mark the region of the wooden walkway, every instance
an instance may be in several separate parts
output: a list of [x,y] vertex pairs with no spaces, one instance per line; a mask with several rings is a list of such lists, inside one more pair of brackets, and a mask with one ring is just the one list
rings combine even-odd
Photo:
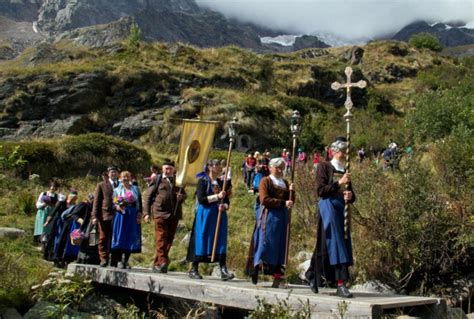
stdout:
[[[236,308],[253,310],[258,304],[257,298],[263,298],[266,302],[274,304],[286,300],[295,308],[301,307],[303,303],[310,303],[312,310],[312,318],[359,318],[381,318],[386,313],[407,314],[415,314],[424,318],[446,318],[446,303],[443,299],[359,292],[354,292],[354,299],[343,299],[334,295],[335,289],[321,289],[319,294],[313,294],[307,286],[291,285],[286,289],[277,289],[271,288],[271,282],[263,282],[255,286],[250,281],[238,279],[227,282],[223,282],[213,277],[206,277],[202,280],[190,280],[185,273],[170,272],[166,274],[156,274],[147,269],[141,269],[123,270],[115,268],[102,268],[93,265],[69,264],[68,272],[87,276],[97,283],[154,293],[169,297],[180,298]],[[348,309],[340,316],[341,309]]]

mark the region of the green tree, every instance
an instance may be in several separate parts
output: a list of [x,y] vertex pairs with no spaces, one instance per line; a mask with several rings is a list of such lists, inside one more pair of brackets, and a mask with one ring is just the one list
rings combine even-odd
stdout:
[[139,44],[142,38],[142,34],[141,30],[137,24],[135,23],[133,23],[130,29],[130,32],[128,40],[129,44],[132,48],[138,48],[139,46]]
[[420,33],[413,35],[409,40],[409,44],[417,48],[426,48],[436,52],[440,52],[443,48],[439,41],[434,35],[427,33]]

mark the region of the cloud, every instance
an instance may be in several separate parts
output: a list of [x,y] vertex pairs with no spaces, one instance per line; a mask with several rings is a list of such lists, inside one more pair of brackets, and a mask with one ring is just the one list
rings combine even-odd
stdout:
[[316,31],[330,32],[342,36],[354,38],[367,37],[374,37],[394,33],[407,24],[419,20],[426,20],[434,22],[459,20],[467,22],[474,21],[474,2],[470,0],[358,0],[196,0],[198,4],[220,12],[229,17],[236,18],[243,21],[256,23],[267,27],[283,29],[299,33],[312,33]]

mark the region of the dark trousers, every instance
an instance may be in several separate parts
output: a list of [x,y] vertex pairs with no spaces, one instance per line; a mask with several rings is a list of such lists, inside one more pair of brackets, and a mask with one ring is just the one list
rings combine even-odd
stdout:
[[159,266],[163,264],[168,264],[169,260],[168,255],[173,242],[178,224],[178,219],[174,216],[169,216],[168,218],[158,217],[154,218],[155,228],[155,236],[156,252],[155,256],[154,265]]
[[112,236],[112,221],[110,220],[108,221],[99,221],[99,235],[98,248],[100,260],[103,261],[108,259]]
[[[111,245],[112,235],[112,228],[113,230],[112,220],[108,221],[99,221],[99,235],[98,248],[100,261],[108,260]],[[114,252],[111,257],[111,265],[115,266],[120,259],[121,255],[120,253]]]

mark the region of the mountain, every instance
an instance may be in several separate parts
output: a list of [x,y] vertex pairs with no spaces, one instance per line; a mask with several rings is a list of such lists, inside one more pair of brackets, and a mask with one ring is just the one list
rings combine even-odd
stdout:
[[0,14],[7,18],[17,21],[25,21],[32,22],[36,20],[38,15],[38,11],[42,4],[44,0],[0,0]]
[[406,26],[396,33],[391,39],[402,41],[408,41],[412,35],[423,32],[432,34],[437,37],[441,44],[445,47],[451,47],[465,45],[474,44],[474,29],[465,27],[465,26],[458,23],[450,24],[452,23],[443,23],[429,24],[424,21],[417,21]]
[[[0,30],[0,42],[17,43],[12,49],[17,55],[25,47],[32,44],[32,39],[38,42],[44,40],[51,42],[68,39],[76,43],[93,47],[105,46],[127,38],[132,24],[136,23],[142,31],[142,39],[149,42],[160,41],[171,43],[180,42],[205,47],[215,47],[234,45],[262,52],[281,52],[282,48],[262,43],[260,36],[275,36],[285,32],[281,30],[273,30],[251,23],[243,23],[236,20],[226,18],[223,14],[198,6],[195,0],[33,0],[0,0],[0,23],[8,26]],[[283,52],[312,47],[322,47],[327,46],[313,36],[311,39],[300,40],[297,48],[283,48]],[[2,56],[11,57],[10,53]]]

